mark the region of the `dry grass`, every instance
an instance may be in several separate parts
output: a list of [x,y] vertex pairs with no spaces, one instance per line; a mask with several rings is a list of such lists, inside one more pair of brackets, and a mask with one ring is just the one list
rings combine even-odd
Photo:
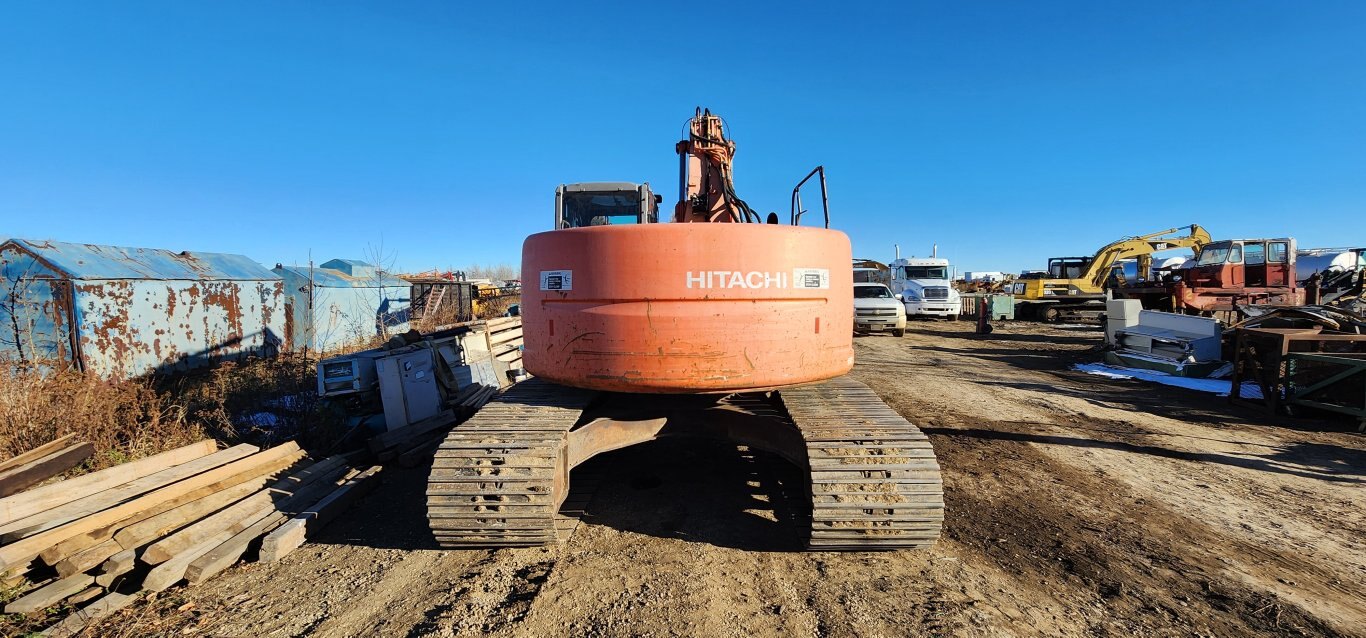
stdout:
[[41,373],[33,369],[21,369],[0,377],[0,457],[8,458],[46,443],[60,436],[74,433],[95,446],[96,453],[81,469],[94,470],[142,457],[199,440],[205,437],[204,429],[186,419],[184,411],[147,381],[108,382],[74,371]]
[[70,433],[93,444],[97,453],[74,473],[91,471],[157,453],[209,437],[228,445],[246,442],[268,447],[292,439],[313,453],[327,453],[343,432],[342,416],[327,411],[317,400],[314,361],[303,357],[281,357],[275,359],[228,363],[210,370],[167,378],[106,381],[75,371],[55,372],[21,368],[0,376],[0,458],[8,458]]

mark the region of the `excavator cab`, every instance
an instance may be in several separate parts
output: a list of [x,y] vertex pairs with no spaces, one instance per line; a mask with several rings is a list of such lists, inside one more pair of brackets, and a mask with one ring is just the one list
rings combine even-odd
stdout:
[[625,182],[593,182],[560,185],[556,191],[556,212],[555,229],[561,229],[608,225],[657,223],[658,219],[658,206],[663,197],[653,194],[648,183],[640,184]]

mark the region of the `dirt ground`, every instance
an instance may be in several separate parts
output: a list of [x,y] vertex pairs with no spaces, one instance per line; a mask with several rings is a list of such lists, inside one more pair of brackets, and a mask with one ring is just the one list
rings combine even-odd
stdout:
[[929,434],[944,470],[948,519],[942,540],[931,550],[887,553],[803,553],[795,520],[801,475],[774,457],[706,441],[667,440],[604,455],[574,472],[602,477],[581,524],[569,542],[546,549],[438,551],[426,532],[422,497],[426,469],[396,471],[348,517],[279,564],[244,564],[204,585],[167,592],[116,617],[99,629],[111,635],[315,636],[1159,636],[1366,636],[1366,439],[1343,424],[1280,419],[1197,392],[1099,378],[1070,370],[1072,363],[1098,359],[1099,331],[1004,323],[990,338],[976,337],[964,323],[914,322],[907,337],[859,337],[854,375]]

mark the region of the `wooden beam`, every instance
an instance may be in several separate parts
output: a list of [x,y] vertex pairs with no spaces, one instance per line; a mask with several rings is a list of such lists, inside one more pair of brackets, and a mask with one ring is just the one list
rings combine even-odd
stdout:
[[265,482],[263,478],[257,480],[245,482],[222,491],[185,504],[139,522],[126,526],[114,533],[113,538],[124,550],[131,550],[143,546],[183,527],[229,506],[236,502],[248,497],[262,488]]
[[79,633],[92,622],[110,615],[132,603],[137,596],[111,592],[83,608],[76,611],[60,622],[38,634],[48,638],[68,638]]
[[201,497],[238,483],[287,467],[304,455],[296,443],[290,442],[183,480],[98,513],[0,547],[0,570],[7,570],[31,560],[45,549],[74,536],[96,530],[134,514],[189,494]]
[[[166,485],[202,472],[251,455],[258,448],[244,444],[159,472],[152,476],[137,480],[109,491],[123,494],[102,494],[99,502],[87,504],[88,511],[79,512],[69,520],[76,520],[104,510],[109,506],[122,502],[133,496],[151,491],[146,487]],[[41,552],[40,557],[46,564],[52,565],[85,549],[111,539],[113,534],[121,528],[160,514],[203,496],[199,492],[191,492],[133,513],[86,533],[74,535]],[[64,520],[46,524],[44,528],[49,529]]]
[[434,436],[426,438],[411,446],[400,454],[397,458],[399,463],[402,467],[416,467],[431,459],[445,438],[444,432]]
[[143,581],[142,586],[146,591],[161,592],[184,579],[185,571],[193,561],[232,538],[237,533],[230,529],[221,531],[202,539],[195,545],[185,549],[170,558],[156,565],[146,576]]
[[251,543],[286,520],[293,514],[314,504],[336,487],[335,480],[345,472],[345,468],[335,468],[318,480],[301,487],[299,491],[285,499],[262,510],[264,515],[252,523],[244,527],[227,541],[191,562],[185,572],[185,579],[191,583],[200,583],[235,564],[247,550]]
[[0,473],[46,456],[51,453],[64,448],[70,444],[76,435],[74,433],[65,435],[47,443],[0,462]]
[[93,599],[105,592],[105,587],[96,584],[64,600],[66,605],[78,605]]
[[488,342],[494,346],[518,339],[522,339],[523,333],[522,329],[520,326],[500,332],[492,332]]
[[0,521],[13,521],[57,507],[92,494],[106,490],[163,469],[209,455],[217,450],[217,443],[209,439],[186,446],[55,483],[38,487],[0,500]]
[[452,425],[455,419],[454,413],[449,410],[445,410],[438,415],[396,430],[383,433],[371,438],[369,442],[370,449],[377,453],[396,446],[416,436]]
[[68,577],[97,567],[123,549],[111,538],[74,554],[55,563],[54,567],[60,577]]
[[133,570],[136,565],[136,551],[128,549],[111,556],[100,568],[100,572],[95,578],[96,584],[102,587],[111,588],[121,576]]
[[7,604],[4,609],[5,613],[31,613],[55,605],[65,599],[82,591],[94,583],[94,577],[84,574],[80,574],[61,579],[27,594]]
[[379,481],[378,476],[383,466],[373,466],[367,470],[347,480],[338,488],[314,505],[299,513],[262,539],[259,560],[263,562],[276,562],[303,544],[308,537],[324,527],[352,505],[357,499],[372,491]]
[[[170,560],[178,556],[240,523],[245,517],[271,506],[296,490],[321,477],[323,473],[342,464],[344,457],[337,456],[314,464],[212,515],[190,525],[148,546],[143,552],[141,558],[146,563],[156,565]],[[238,528],[226,537],[230,538],[242,529]]]
[[75,467],[94,454],[94,447],[88,441],[60,449],[42,457],[0,472],[0,497],[12,495]]
[[244,458],[258,451],[256,446],[242,444],[135,478],[115,487],[92,493],[57,507],[5,525],[0,528],[0,541],[11,542],[99,512],[138,496],[216,467]]

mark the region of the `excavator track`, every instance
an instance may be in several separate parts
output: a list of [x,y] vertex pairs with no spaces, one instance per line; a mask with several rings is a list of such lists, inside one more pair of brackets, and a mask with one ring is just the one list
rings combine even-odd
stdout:
[[782,403],[805,441],[809,467],[812,508],[809,549],[820,551],[883,550],[931,546],[939,536],[944,516],[943,493],[940,470],[927,436],[882,401],[869,387],[846,376],[819,384],[780,391]]
[[517,384],[480,409],[477,414],[451,431],[435,453],[427,490],[429,524],[439,545],[446,548],[543,545],[556,541],[556,515],[568,481],[564,455],[566,438],[593,393],[532,379]]
[[[782,442],[780,454],[809,468],[811,507],[809,549],[818,551],[885,550],[928,546],[938,538],[943,520],[943,494],[939,468],[928,439],[862,383],[843,377],[820,384],[782,390],[776,393],[731,395],[722,402],[747,414],[745,431],[781,431],[763,440]],[[435,455],[428,487],[428,518],[438,544],[447,548],[540,545],[556,542],[557,510],[568,489],[568,439],[595,393],[530,379],[509,390],[450,433]]]

